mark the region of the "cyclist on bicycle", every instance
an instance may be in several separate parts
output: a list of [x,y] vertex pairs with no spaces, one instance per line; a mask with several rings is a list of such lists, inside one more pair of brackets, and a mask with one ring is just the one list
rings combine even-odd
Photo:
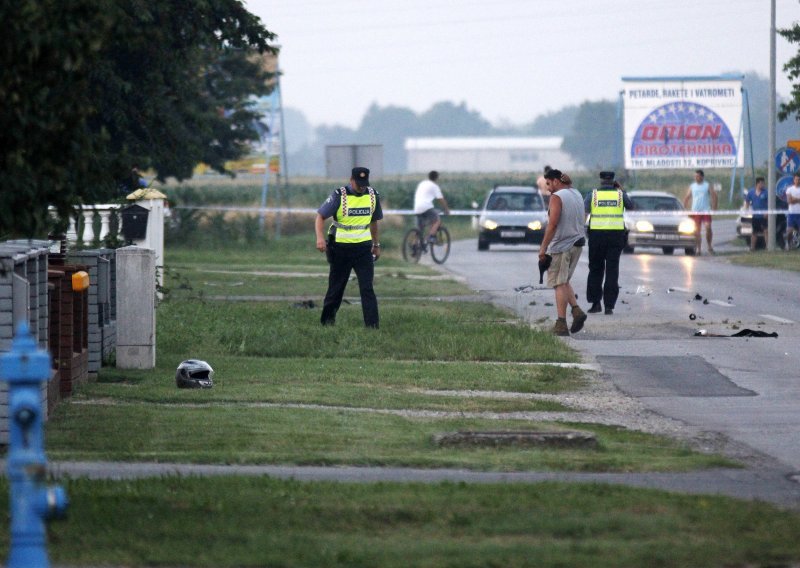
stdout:
[[438,200],[441,204],[445,214],[449,214],[450,211],[446,200],[439,186],[436,182],[439,175],[437,171],[431,171],[428,175],[428,179],[420,182],[416,188],[414,200],[414,212],[417,216],[418,227],[422,230],[426,224],[430,224],[430,228],[427,241],[430,243],[435,242],[436,235],[441,223],[440,217],[434,206],[434,200]]

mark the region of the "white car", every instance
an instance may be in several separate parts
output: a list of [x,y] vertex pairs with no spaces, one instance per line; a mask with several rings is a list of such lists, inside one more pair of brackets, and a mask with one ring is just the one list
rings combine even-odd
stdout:
[[666,192],[638,190],[627,192],[635,206],[635,210],[625,213],[625,224],[628,231],[628,241],[624,252],[633,254],[635,247],[654,247],[661,248],[664,254],[670,255],[678,248],[683,248],[686,255],[695,255],[695,222],[689,216],[680,200],[672,194]]
[[547,223],[547,213],[542,197],[537,188],[529,186],[497,186],[489,192],[479,216],[478,251],[486,251],[492,243],[508,244],[541,244]]

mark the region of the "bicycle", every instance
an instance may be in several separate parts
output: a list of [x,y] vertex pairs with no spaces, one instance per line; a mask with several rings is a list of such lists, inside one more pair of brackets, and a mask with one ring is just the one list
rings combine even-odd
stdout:
[[428,231],[426,230],[427,226],[423,226],[419,221],[417,227],[412,228],[407,231],[403,239],[402,252],[404,260],[409,262],[418,263],[423,254],[430,250],[431,256],[434,262],[438,264],[443,264],[447,259],[450,253],[451,243],[450,233],[443,223],[439,226],[433,242],[427,242]]
[[788,250],[800,249],[800,232],[794,231],[792,235],[787,241],[786,245]]

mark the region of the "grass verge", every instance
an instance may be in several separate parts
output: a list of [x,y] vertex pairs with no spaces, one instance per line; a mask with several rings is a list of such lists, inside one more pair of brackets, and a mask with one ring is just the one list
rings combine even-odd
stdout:
[[[117,482],[72,480],[65,484],[73,503],[69,521],[54,523],[50,530],[50,552],[54,563],[76,565],[162,566],[401,567],[582,567],[789,566],[800,557],[798,516],[758,503],[744,503],[729,498],[684,496],[655,491],[602,485],[548,483],[497,485],[463,484],[357,484],[289,481],[263,478],[194,478],[190,477]],[[0,519],[0,535],[8,535],[5,518]],[[5,483],[0,481],[0,503],[6,499]]]

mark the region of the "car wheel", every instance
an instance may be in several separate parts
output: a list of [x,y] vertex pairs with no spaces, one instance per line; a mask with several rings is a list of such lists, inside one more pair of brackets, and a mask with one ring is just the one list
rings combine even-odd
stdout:
[[628,254],[633,254],[635,249],[634,248],[633,246],[625,246],[623,249],[623,253]]
[[478,250],[481,251],[485,251],[489,250],[489,243],[486,241],[479,238],[478,241]]
[[694,247],[688,247],[686,248],[685,249],[685,254],[688,256],[694,256],[696,252]]
[[665,255],[672,255],[674,252],[674,247],[662,247],[662,250]]

